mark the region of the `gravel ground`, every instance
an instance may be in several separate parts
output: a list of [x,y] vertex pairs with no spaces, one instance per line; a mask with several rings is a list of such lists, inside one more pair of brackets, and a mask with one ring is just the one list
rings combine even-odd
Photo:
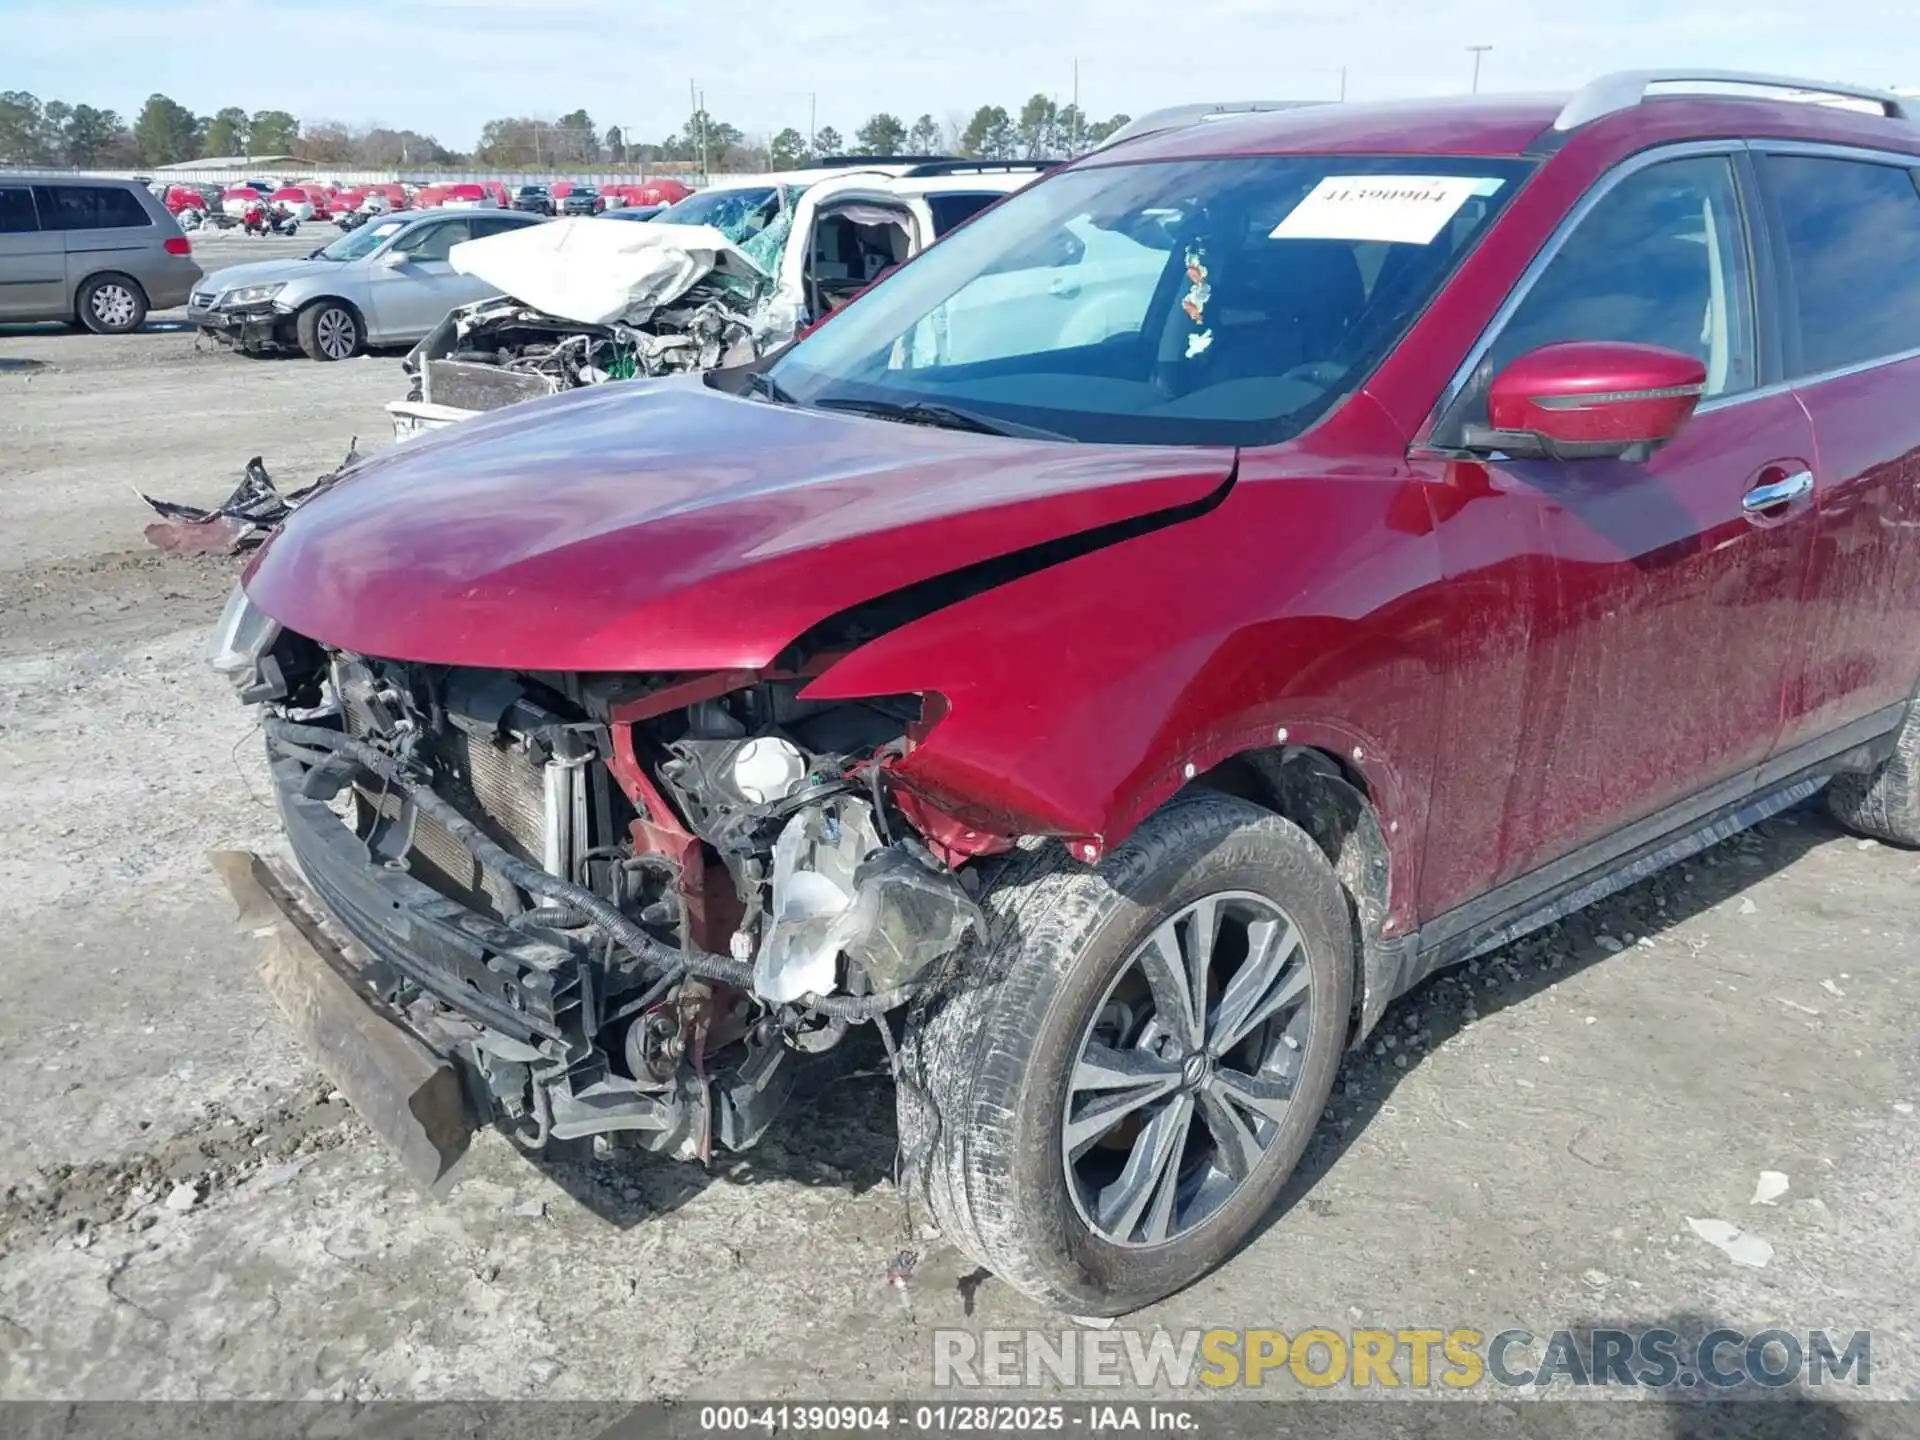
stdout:
[[[0,883],[10,922],[0,961],[0,1395],[9,1398],[872,1396],[928,1391],[934,1328],[1053,1327],[1054,1321],[932,1240],[908,1241],[891,1183],[892,1108],[880,1081],[855,1075],[782,1124],[760,1151],[711,1173],[649,1160],[531,1164],[488,1134],[446,1203],[421,1200],[291,1042],[253,973],[257,959],[202,858],[209,847],[272,843],[257,744],[242,712],[197,658],[236,566],[150,554],[137,490],[197,502],[218,499],[253,453],[288,481],[329,470],[356,434],[367,449],[387,443],[382,403],[402,392],[394,355],[328,366],[202,351],[174,314],[127,338],[0,326]],[[1920,1397],[1920,1227],[1916,856],[1847,838],[1806,808],[1399,1002],[1367,1053],[1349,1057],[1329,1120],[1267,1229],[1222,1272],[1124,1325],[1131,1328],[1452,1325],[1546,1331],[1592,1323],[1873,1330],[1873,1395]],[[1687,1217],[1727,1218],[1773,1243],[1765,1269],[1742,1269],[1690,1232]],[[198,242],[207,266],[310,248],[312,239]],[[1761,1170],[1786,1172],[1791,1188],[1771,1207],[1748,1204]],[[885,1277],[903,1247],[921,1255],[904,1290]]]

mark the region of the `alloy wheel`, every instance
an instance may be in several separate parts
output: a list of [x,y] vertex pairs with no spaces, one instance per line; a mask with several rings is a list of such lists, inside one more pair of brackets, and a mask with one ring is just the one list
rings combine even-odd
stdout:
[[1068,1083],[1062,1151],[1069,1191],[1080,1218],[1104,1241],[1127,1248],[1163,1245],[1200,1225],[1241,1189],[1273,1144],[1293,1101],[1312,1021],[1313,987],[1303,933],[1280,907],[1257,893],[1234,891],[1203,897],[1166,918],[1127,959],[1083,1033]]
[[90,302],[94,316],[104,325],[115,328],[131,325],[137,311],[137,304],[131,290],[117,283],[109,282],[95,287]]
[[319,315],[315,328],[316,341],[319,347],[331,360],[347,359],[353,353],[357,339],[357,328],[352,317],[343,310],[329,309]]

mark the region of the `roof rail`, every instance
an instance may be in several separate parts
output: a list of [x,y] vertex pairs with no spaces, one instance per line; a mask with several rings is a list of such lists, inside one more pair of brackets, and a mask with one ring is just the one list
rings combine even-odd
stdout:
[[1067,162],[1056,159],[1020,160],[974,160],[960,159],[934,161],[917,164],[903,173],[903,178],[925,178],[954,175],[1020,172],[1043,172],[1058,167]]
[[794,168],[847,168],[883,164],[911,164],[915,165],[953,160],[957,157],[928,154],[856,154],[814,158],[804,165]]
[[1915,119],[1910,102],[1891,92],[1792,77],[1712,69],[1622,71],[1605,75],[1586,84],[1563,108],[1552,126],[1557,131],[1569,131],[1616,112],[1639,106],[1651,86],[1663,84],[1701,84],[1746,86],[1770,90],[1802,92],[1808,95],[1861,100],[1879,104],[1888,118]]
[[1252,100],[1254,101],[1192,103],[1160,109],[1134,119],[1121,127],[1093,150],[1101,150],[1140,136],[1179,128],[1232,115],[1283,110],[1331,102],[1286,100]]

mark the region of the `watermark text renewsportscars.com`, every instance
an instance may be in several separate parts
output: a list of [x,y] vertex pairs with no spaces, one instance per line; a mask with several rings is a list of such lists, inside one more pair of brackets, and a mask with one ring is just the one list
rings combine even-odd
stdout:
[[1314,1328],[1291,1333],[1268,1329],[1163,1331],[935,1330],[932,1337],[932,1380],[935,1388],[1122,1388],[1138,1390],[1348,1386],[1360,1390],[1583,1387],[1728,1390],[1736,1388],[1872,1384],[1870,1332],[1713,1329],[1694,1340],[1662,1327],[1484,1331],[1465,1327]]

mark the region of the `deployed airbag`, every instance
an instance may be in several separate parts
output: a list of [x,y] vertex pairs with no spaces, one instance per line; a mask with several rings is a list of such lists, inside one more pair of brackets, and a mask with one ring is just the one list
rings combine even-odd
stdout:
[[528,226],[452,246],[449,259],[456,272],[476,277],[528,307],[562,319],[589,325],[644,325],[656,309],[673,303],[710,275],[737,286],[747,299],[769,284],[769,278],[747,254],[714,227],[614,222],[588,216]]

